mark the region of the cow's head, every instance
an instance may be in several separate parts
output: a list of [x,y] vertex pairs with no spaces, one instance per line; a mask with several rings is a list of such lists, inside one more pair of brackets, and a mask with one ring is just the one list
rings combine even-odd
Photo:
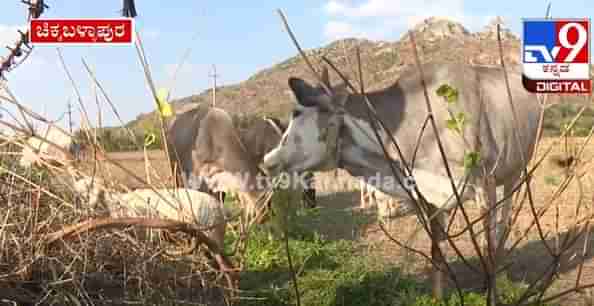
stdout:
[[283,171],[292,172],[299,172],[309,170],[328,170],[336,167],[338,139],[338,132],[342,124],[342,117],[344,113],[343,106],[348,96],[345,91],[337,88],[330,90],[330,84],[326,68],[321,76],[326,89],[320,86],[313,86],[299,78],[289,78],[288,84],[297,99],[297,103],[292,113],[289,125],[283,136],[279,145],[265,156],[263,166],[273,175]]

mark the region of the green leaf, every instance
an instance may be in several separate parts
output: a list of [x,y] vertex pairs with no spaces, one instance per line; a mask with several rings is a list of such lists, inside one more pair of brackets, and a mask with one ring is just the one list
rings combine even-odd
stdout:
[[446,84],[442,84],[436,91],[436,94],[441,97],[443,97],[447,95],[447,94],[451,89],[452,88],[448,85]]
[[446,98],[445,99],[447,103],[452,104],[457,103],[459,94],[457,89],[447,84],[442,84],[436,91],[437,96]]
[[449,129],[456,132],[461,133],[464,126],[465,126],[466,122],[466,116],[463,112],[459,112],[451,118],[446,121],[447,127]]
[[456,120],[458,124],[460,129],[461,129],[465,126],[466,122],[466,117],[465,113],[461,112],[459,112],[456,116]]
[[470,151],[472,152],[467,152],[464,156],[463,164],[464,166],[465,171],[467,172],[479,166],[481,159],[480,153],[475,151]]
[[451,93],[447,95],[446,99],[448,103],[452,104],[457,102],[458,100],[458,91],[457,89],[453,89],[453,91],[449,92]]
[[447,127],[450,130],[459,132],[458,124],[455,118],[451,118],[446,121]]

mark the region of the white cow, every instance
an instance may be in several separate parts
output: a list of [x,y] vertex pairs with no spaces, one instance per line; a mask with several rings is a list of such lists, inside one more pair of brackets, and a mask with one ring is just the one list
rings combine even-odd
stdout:
[[[515,106],[513,112],[507,97],[502,70],[497,68],[447,64],[425,64],[424,68],[426,81],[436,123],[451,170],[460,192],[462,187],[460,183],[469,174],[471,184],[462,195],[462,200],[473,199],[478,189],[479,168],[467,173],[464,167],[465,153],[478,148],[483,165],[494,174],[496,186],[505,186],[505,194],[509,194],[516,186],[528,161],[532,155],[536,138],[540,109],[538,101],[522,87],[521,74],[510,73],[511,90]],[[328,94],[319,87],[314,87],[299,78],[290,78],[289,84],[298,101],[288,128],[279,145],[265,156],[264,165],[272,173],[283,171],[329,170],[338,167],[345,169],[353,176],[361,178],[374,187],[403,201],[405,205],[411,205],[408,194],[400,184],[394,183],[395,179],[371,128],[362,96],[357,94],[337,93]],[[388,130],[398,141],[406,162],[410,164],[416,152],[415,163],[412,173],[420,190],[430,203],[446,210],[452,209],[456,203],[437,144],[436,137],[431,128],[425,129],[416,151],[419,134],[427,116],[427,110],[418,72],[415,70],[404,74],[394,85],[367,95],[380,117],[387,125]],[[443,98],[436,95],[436,90],[443,84],[448,84],[459,90],[459,101],[453,106],[455,112],[463,112],[467,115],[462,137],[448,128],[451,111]],[[390,145],[388,150],[396,165],[398,177],[403,182],[406,178],[399,155]],[[380,132],[383,143],[390,144],[388,134]],[[503,214],[508,215],[511,201],[507,201]],[[339,131],[334,136],[330,130]],[[515,111],[517,122],[512,118]]]
[[[289,125],[278,147],[265,155],[264,164],[270,173],[330,170],[336,168],[342,168],[376,188],[399,199],[405,205],[412,205],[410,190],[415,186],[434,208],[449,212],[458,202],[448,176],[451,172],[462,203],[484,193],[491,199],[496,198],[496,186],[504,186],[504,195],[509,195],[517,186],[533,153],[536,141],[541,109],[536,97],[523,89],[521,73],[509,72],[509,82],[513,108],[509,98],[503,70],[499,68],[471,66],[454,63],[429,63],[422,66],[426,87],[421,85],[419,70],[405,71],[397,82],[386,88],[368,93],[367,98],[377,111],[378,116],[386,125],[387,132],[380,131],[380,138],[386,145],[391,162],[386,159],[369,120],[364,96],[315,87],[298,78],[290,78],[288,83],[298,102]],[[497,224],[494,213],[488,220],[488,225],[497,231],[485,231],[492,254],[506,231],[511,215],[511,198],[503,204],[501,223]],[[420,134],[428,115],[424,88],[428,93],[433,116],[449,166],[444,165],[436,135],[431,125]],[[457,89],[457,102],[448,104],[436,91],[445,84]],[[450,128],[452,114],[464,113],[464,122],[458,133]],[[467,169],[466,162],[469,151],[480,157],[480,166]],[[390,135],[398,141],[401,151],[397,152],[390,144]],[[332,88],[326,71],[321,78],[326,88]],[[403,163],[412,164],[411,173],[404,171]],[[483,170],[491,175],[484,181]],[[466,180],[471,184],[462,189]],[[434,221],[431,227],[439,228]],[[392,166],[397,170],[393,175]]]
[[156,217],[195,224],[201,228],[205,228],[207,236],[215,242],[219,248],[223,248],[226,224],[227,219],[230,215],[221,202],[212,195],[195,190],[182,188],[170,189],[139,189],[129,192],[120,193],[109,189],[103,180],[98,177],[86,177],[74,180],[73,187],[74,191],[87,201],[89,207],[95,208],[100,205],[109,212],[110,216],[117,217]]

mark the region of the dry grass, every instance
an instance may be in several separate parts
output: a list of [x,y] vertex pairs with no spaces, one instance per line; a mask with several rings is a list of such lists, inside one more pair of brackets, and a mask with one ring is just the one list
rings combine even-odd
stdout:
[[219,286],[218,273],[209,267],[204,257],[197,253],[191,256],[176,258],[167,257],[165,251],[172,248],[171,244],[163,240],[157,231],[127,229],[90,232],[47,246],[43,235],[62,229],[64,225],[77,223],[100,215],[99,211],[77,202],[72,191],[47,172],[41,171],[25,173],[12,166],[14,162],[4,157],[2,164],[4,170],[0,176],[0,190],[3,206],[0,228],[0,297],[5,301],[14,301],[21,305],[30,305],[34,303],[68,305],[74,304],[121,305],[133,303],[162,305],[173,304],[224,305],[224,293]]

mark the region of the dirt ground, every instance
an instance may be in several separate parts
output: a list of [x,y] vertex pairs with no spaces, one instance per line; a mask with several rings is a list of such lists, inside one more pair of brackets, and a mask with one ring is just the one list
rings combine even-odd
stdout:
[[[409,273],[426,280],[431,266],[420,256],[407,252],[392,242],[381,230],[372,214],[364,214],[358,211],[359,192],[355,180],[343,171],[316,174],[317,182],[334,182],[333,187],[318,185],[320,212],[328,216],[329,221],[316,225],[320,233],[331,239],[351,239],[361,244],[362,256],[368,251],[381,255],[387,265],[397,265]],[[581,200],[580,217],[593,210],[593,175],[588,161],[594,157],[594,145],[587,145],[583,155],[585,165],[578,167],[581,178],[572,182],[562,196],[558,198],[540,220],[541,231],[546,238],[548,248],[543,244],[538,230],[533,226],[528,235],[506,258],[509,276],[512,280],[529,282],[538,278],[551,263],[553,258],[548,250],[561,243],[576,220],[576,210]],[[545,207],[551,200],[556,189],[562,184],[567,171],[553,162],[551,156],[563,156],[566,151],[577,150],[585,139],[575,138],[566,143],[562,140],[556,144],[554,139],[544,139],[540,144],[535,160],[539,160],[550,148],[550,153],[535,173],[535,178],[531,185],[536,210]],[[572,287],[576,283],[577,274],[581,273],[581,284],[594,283],[594,263],[591,238],[582,237],[560,262],[559,274],[552,290],[556,292]],[[98,169],[130,188],[140,187],[147,178],[143,152],[120,152],[107,155],[122,167],[100,161]],[[410,241],[410,246],[429,255],[430,241],[422,230],[414,235],[419,226],[415,216],[410,216],[391,220],[387,225],[390,235],[400,241]],[[451,267],[456,273],[462,286],[466,288],[479,288],[483,283],[483,277],[470,269],[457,257],[453,248],[449,247],[447,253]],[[148,151],[150,180],[154,184],[165,186],[171,181],[164,152],[159,151]],[[518,214],[509,244],[517,240],[534,219],[530,206],[527,201]],[[478,267],[479,263],[469,235],[465,233],[455,240],[456,246],[474,267]],[[561,301],[561,305],[591,305],[594,300],[590,295],[583,293],[573,295]],[[451,233],[459,232],[465,223],[459,212],[454,219]],[[480,216],[480,209],[470,201],[466,207],[471,219]],[[579,261],[581,252],[584,247],[588,248],[585,264],[580,268]]]

